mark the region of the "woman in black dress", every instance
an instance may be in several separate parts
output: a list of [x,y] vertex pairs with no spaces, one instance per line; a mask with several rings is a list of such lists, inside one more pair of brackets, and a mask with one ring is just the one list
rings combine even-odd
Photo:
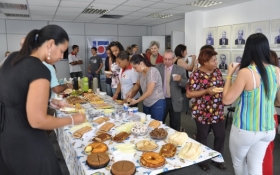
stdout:
[[[0,69],[0,80],[1,84],[0,89],[0,175],[62,175],[60,168],[59,163],[52,145],[45,131],[50,130],[72,124],[78,124],[84,122],[85,118],[84,114],[76,114],[70,117],[61,118],[57,118],[47,115],[48,100],[50,96],[50,80],[51,76],[49,70],[42,62],[44,61],[49,64],[53,64],[63,58],[63,52],[67,49],[69,39],[67,34],[61,27],[54,25],[49,25],[39,30],[32,30],[27,36],[21,50],[13,53],[9,56]],[[57,107],[62,105],[56,101],[53,101]]]

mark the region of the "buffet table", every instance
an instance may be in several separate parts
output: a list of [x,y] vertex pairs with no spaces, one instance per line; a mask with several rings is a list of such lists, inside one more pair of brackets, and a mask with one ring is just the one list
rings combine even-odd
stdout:
[[[92,140],[95,135],[95,133],[102,124],[99,126],[95,126],[94,127],[91,122],[87,123],[93,126],[93,129],[93,130],[83,135],[83,137],[78,139],[73,137],[72,135],[74,131],[70,126],[67,126],[56,130],[57,139],[69,171],[71,175],[105,175],[110,174],[111,165],[115,162],[121,160],[127,160],[131,161],[135,164],[136,168],[136,174],[147,174],[151,175],[154,174],[158,174],[164,172],[189,166],[211,158],[218,162],[223,162],[223,158],[221,154],[201,144],[202,153],[197,160],[193,161],[189,161],[181,159],[177,156],[179,151],[185,145],[177,147],[177,152],[173,158],[166,158],[166,163],[164,166],[157,169],[150,169],[142,167],[139,163],[140,157],[143,152],[141,151],[136,151],[136,153],[132,155],[130,154],[122,154],[117,150],[116,145],[121,144],[110,140],[105,141],[109,149],[107,153],[108,153],[110,158],[110,162],[105,168],[97,169],[96,170],[91,168],[86,164],[86,160],[88,155],[84,152],[85,147],[92,142]],[[120,126],[128,122],[132,122],[130,116],[126,116],[125,118],[121,118],[117,120],[110,116],[110,122],[112,122],[116,125],[108,133],[114,136],[117,132],[116,127]],[[152,140],[149,135],[149,133],[143,136],[136,136],[132,134],[125,140],[121,143],[129,143],[134,144],[142,140]],[[166,144],[166,140],[155,140],[159,147],[153,152],[159,152],[162,146],[162,145]],[[176,132],[169,127],[163,124],[161,124],[160,128],[164,128],[168,132],[168,136]],[[57,111],[59,117],[63,117],[68,115],[60,111]],[[189,137],[187,142],[193,142],[198,143],[194,140]],[[145,121],[144,124],[148,125],[151,121]]]

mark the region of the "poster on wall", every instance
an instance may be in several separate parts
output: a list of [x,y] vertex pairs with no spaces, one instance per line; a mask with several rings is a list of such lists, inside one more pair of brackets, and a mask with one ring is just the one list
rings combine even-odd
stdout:
[[243,54],[243,51],[232,51],[231,54],[231,62],[229,63],[236,62],[241,63],[242,58]]
[[268,21],[264,21],[254,22],[250,23],[250,34],[259,33],[260,33],[264,34],[267,38],[269,41],[270,35],[269,21],[267,20]]
[[217,34],[216,41],[218,41],[217,49],[218,48],[225,49],[229,49],[230,47],[230,42],[231,30],[231,26],[229,25],[227,26],[221,26],[217,27]]
[[218,63],[218,67],[224,75],[225,73],[226,75],[228,68],[228,66],[231,62],[231,55],[229,50],[219,50],[218,52],[217,59]]
[[204,44],[209,45],[210,45],[214,46],[216,42],[214,39],[215,37],[215,29],[214,27],[212,28],[205,28],[204,31]]
[[[92,57],[91,49],[92,47],[96,47],[97,49],[97,55],[101,57],[104,65],[105,65],[105,62],[107,56],[106,52],[106,48],[113,40],[113,38],[107,38],[91,37],[87,37],[88,49],[88,54],[89,58]],[[100,79],[101,81],[105,81],[106,77],[105,78],[104,70],[105,66],[103,66],[102,69],[102,71],[100,73]],[[90,62],[88,62],[86,67],[86,69],[89,63]]]
[[274,47],[279,47],[280,49],[280,19],[276,19],[278,20],[272,20],[271,23],[271,46]]
[[247,38],[249,34],[248,28],[248,24],[246,23],[242,24],[239,24],[233,25],[232,30],[232,39],[231,37],[232,43],[232,47],[235,48],[244,48],[246,41]]

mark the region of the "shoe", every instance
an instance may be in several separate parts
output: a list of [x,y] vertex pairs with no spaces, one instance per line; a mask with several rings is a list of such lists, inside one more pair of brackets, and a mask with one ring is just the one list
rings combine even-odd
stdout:
[[223,163],[219,163],[219,162],[212,161],[212,164],[218,168],[219,169],[225,172],[227,169]]
[[210,171],[210,167],[205,163],[200,163],[198,164],[201,169],[206,172],[209,172]]

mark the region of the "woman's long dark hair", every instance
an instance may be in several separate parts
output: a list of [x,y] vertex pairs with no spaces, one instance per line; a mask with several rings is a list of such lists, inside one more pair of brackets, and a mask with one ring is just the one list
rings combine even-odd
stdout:
[[120,42],[116,41],[112,41],[109,45],[108,47],[110,48],[112,61],[113,63],[116,62],[116,57],[113,53],[111,49],[111,47],[116,46],[119,50],[120,52],[125,50],[124,49],[124,48]]
[[247,39],[244,51],[241,62],[240,69],[248,67],[253,61],[256,65],[260,74],[262,80],[264,84],[266,94],[267,98],[269,93],[270,92],[269,88],[268,79],[267,73],[264,64],[271,64],[270,55],[270,49],[268,40],[265,35],[264,35],[260,33],[256,33],[251,35]]
[[148,58],[147,59],[146,55],[142,54],[137,54],[133,55],[130,61],[131,63],[136,64],[140,64],[142,62],[148,67],[152,67],[152,65]]
[[56,45],[61,44],[62,44],[66,41],[69,41],[69,39],[68,35],[64,29],[57,25],[48,25],[39,30],[37,29],[35,29],[28,33],[28,34],[26,37],[22,47],[15,59],[14,61],[13,59],[13,64],[15,64],[20,61],[26,56],[28,56],[32,54],[32,52],[36,50],[40,47],[41,47],[44,42],[48,40],[53,39],[54,40]]

